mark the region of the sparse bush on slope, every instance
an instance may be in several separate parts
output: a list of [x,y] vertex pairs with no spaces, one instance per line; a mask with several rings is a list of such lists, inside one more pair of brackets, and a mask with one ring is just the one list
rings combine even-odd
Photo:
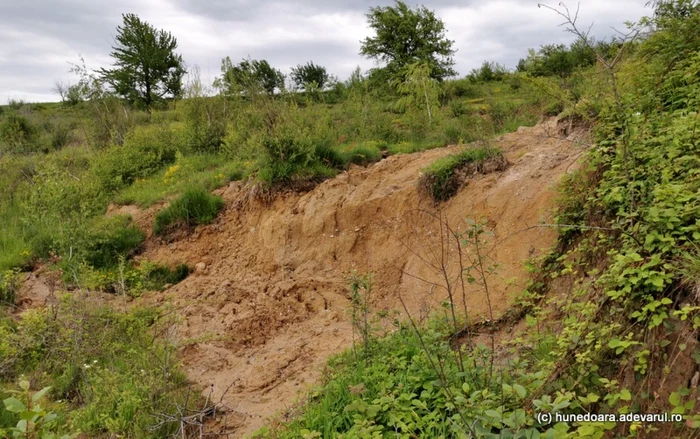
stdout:
[[203,189],[195,188],[190,188],[183,193],[183,195],[174,201],[169,206],[158,213],[155,219],[153,228],[156,235],[163,235],[173,228],[179,226],[190,227],[201,224],[207,224],[213,221],[224,205],[222,197],[212,195]]
[[452,197],[464,185],[466,176],[475,173],[482,173],[486,171],[501,170],[508,165],[500,150],[490,147],[474,147],[466,149],[461,152],[443,157],[437,160],[424,170],[419,185],[436,201],[444,201]]
[[137,179],[146,177],[156,172],[164,166],[175,161],[178,142],[173,132],[162,127],[142,127],[128,134],[123,145],[114,145],[103,152],[95,161],[92,168],[92,178],[96,178],[107,192],[111,192],[132,184]]

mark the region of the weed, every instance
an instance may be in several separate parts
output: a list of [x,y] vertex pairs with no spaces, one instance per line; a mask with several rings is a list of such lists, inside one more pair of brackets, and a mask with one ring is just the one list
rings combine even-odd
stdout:
[[153,228],[155,234],[160,235],[164,235],[175,227],[180,226],[190,227],[201,224],[207,224],[213,221],[224,205],[223,198],[212,195],[203,189],[199,188],[190,188],[185,191],[182,196],[172,202],[170,206],[160,211],[156,216]]
[[475,172],[482,173],[488,171],[487,162],[494,162],[493,170],[503,169],[506,165],[505,160],[499,150],[489,147],[476,147],[466,149],[459,153],[446,156],[437,160],[424,170],[419,185],[436,201],[444,201],[452,197],[464,183],[464,177],[460,174],[464,173],[468,175]]

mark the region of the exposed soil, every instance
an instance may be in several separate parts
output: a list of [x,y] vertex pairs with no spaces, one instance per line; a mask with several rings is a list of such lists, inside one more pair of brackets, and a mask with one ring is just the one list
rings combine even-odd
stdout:
[[[421,171],[437,158],[458,151],[454,146],[420,153],[389,157],[367,168],[355,167],[305,193],[283,193],[266,202],[249,188],[235,182],[219,192],[226,201],[226,209],[214,224],[196,228],[192,234],[169,243],[150,236],[141,258],[172,264],[185,262],[198,269],[191,277],[163,292],[147,294],[142,300],[154,303],[170,303],[182,318],[176,334],[188,376],[206,392],[212,387],[216,400],[228,389],[223,402],[239,411],[220,421],[237,430],[233,437],[244,437],[262,425],[267,418],[293,405],[302,391],[317,382],[328,357],[352,345],[353,333],[349,318],[348,273],[374,273],[370,300],[372,311],[403,310],[400,297],[413,317],[421,320],[446,297],[444,270],[453,281],[459,268],[455,239],[445,242],[437,216],[456,230],[465,230],[467,218],[487,222],[481,253],[499,263],[499,273],[488,278],[490,296],[475,286],[466,290],[466,305],[472,319],[495,319],[507,309],[513,297],[525,289],[529,279],[524,267],[526,259],[538,256],[556,241],[556,230],[538,225],[552,223],[551,210],[556,197],[555,184],[573,168],[584,147],[575,141],[582,133],[570,134],[568,139],[557,138],[557,121],[552,120],[499,138],[492,142],[503,150],[510,166],[503,171],[474,175],[450,201],[437,206],[417,187]],[[141,212],[127,206],[112,211],[127,210],[144,228],[152,224],[153,209]],[[472,247],[463,248],[465,265],[475,253]],[[458,304],[463,305],[460,289]]]

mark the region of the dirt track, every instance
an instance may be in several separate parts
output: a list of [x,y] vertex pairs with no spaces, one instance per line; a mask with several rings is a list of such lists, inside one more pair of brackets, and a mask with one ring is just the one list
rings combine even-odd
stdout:
[[[224,421],[238,428],[236,437],[243,437],[261,426],[265,419],[292,405],[301,391],[317,381],[327,358],[352,344],[346,276],[350,272],[373,273],[372,311],[401,309],[400,294],[414,317],[421,318],[446,296],[439,270],[431,268],[441,256],[438,222],[421,210],[434,211],[433,203],[417,189],[420,171],[439,157],[456,151],[456,146],[420,153],[390,157],[368,168],[354,168],[304,194],[289,193],[278,197],[268,204],[251,199],[249,189],[234,183],[220,192],[228,206],[216,223],[196,230],[192,235],[167,245],[151,238],[143,258],[174,264],[183,262],[200,267],[197,273],[165,292],[148,294],[143,300],[161,303],[170,302],[183,318],[175,336],[181,345],[186,371],[204,389],[213,385],[215,398],[230,386],[224,402],[244,414],[231,415]],[[532,128],[524,128],[495,140],[511,164],[506,171],[474,176],[452,200],[440,206],[441,212],[453,228],[464,229],[464,219],[486,220],[489,233],[485,238],[489,254],[501,267],[490,281],[492,311],[496,316],[508,308],[512,296],[522,291],[529,280],[522,264],[554,243],[556,231],[545,227],[526,229],[541,222],[551,223],[551,210],[556,194],[553,188],[563,174],[571,170],[584,147],[572,141],[551,137],[558,134],[554,120]],[[490,316],[485,295],[477,287],[467,292],[468,313],[476,319]],[[455,274],[455,251],[446,251],[448,273]],[[134,216],[144,224],[150,224],[151,210]]]

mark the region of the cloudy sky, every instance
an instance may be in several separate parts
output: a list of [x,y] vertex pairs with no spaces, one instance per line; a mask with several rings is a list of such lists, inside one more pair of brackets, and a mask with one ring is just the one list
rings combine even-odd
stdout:
[[[77,62],[81,54],[89,69],[110,65],[109,51],[122,13],[135,13],[156,27],[168,30],[178,39],[179,49],[188,65],[199,65],[203,80],[212,81],[218,75],[221,58],[228,55],[235,61],[248,56],[267,60],[287,74],[291,66],[311,60],[324,66],[342,80],[358,65],[365,71],[375,64],[359,55],[360,40],[371,34],[364,15],[371,6],[393,4],[385,0],[299,0],[286,2],[261,0],[0,0],[0,104],[12,98],[35,102],[59,100],[51,90],[55,81],[76,82],[68,72],[69,62]],[[553,12],[537,8],[537,1],[523,0],[427,0],[423,2],[408,0],[410,6],[422,4],[435,11],[446,23],[449,38],[455,41],[457,70],[462,76],[486,60],[496,61],[512,68],[529,48],[536,48],[543,44],[572,41],[572,37],[557,26],[562,21]],[[579,22],[587,26],[593,22],[592,35],[604,38],[613,34],[612,26],[623,30],[625,21],[633,21],[650,12],[645,7],[646,0],[581,0]],[[573,0],[568,6],[575,8]]]

